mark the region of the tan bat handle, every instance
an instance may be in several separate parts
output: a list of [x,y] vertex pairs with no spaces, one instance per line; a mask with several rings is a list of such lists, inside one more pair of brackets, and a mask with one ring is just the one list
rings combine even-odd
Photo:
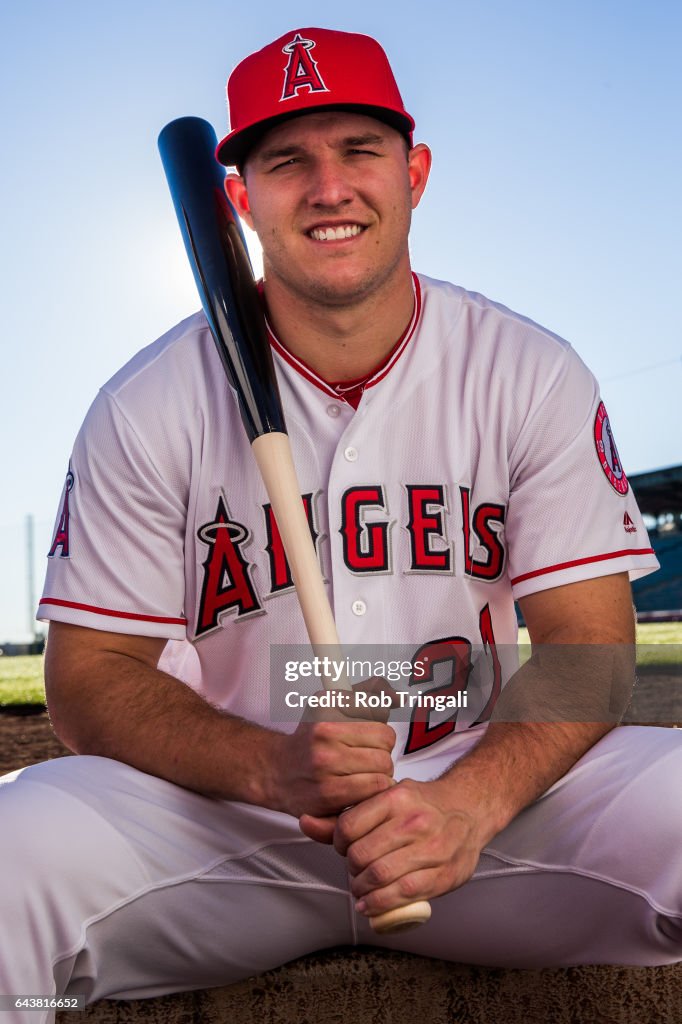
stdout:
[[[251,445],[269,497],[293,578],[309,638],[314,651],[321,656],[330,654],[329,647],[340,649],[340,643],[301,496],[288,437],[285,433],[273,432],[257,437]],[[405,930],[426,922],[431,917],[431,907],[427,901],[419,901],[370,918],[372,929],[379,934]],[[347,679],[344,688],[351,688]]]
[[339,645],[339,639],[300,493],[288,435],[283,433],[271,432],[257,437],[251,445],[271,503],[297,592],[310,642],[313,648]]

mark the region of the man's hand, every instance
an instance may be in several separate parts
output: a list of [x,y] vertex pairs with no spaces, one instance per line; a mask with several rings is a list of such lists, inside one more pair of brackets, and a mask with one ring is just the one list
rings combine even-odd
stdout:
[[489,833],[483,832],[481,820],[464,804],[460,807],[450,787],[440,780],[422,783],[404,780],[387,791],[340,814],[333,836],[334,848],[346,858],[353,881],[350,889],[359,901],[357,909],[370,916],[422,899],[432,899],[461,885],[472,876]]
[[[477,746],[448,769],[440,779],[422,784],[407,779],[341,814],[332,832],[316,819],[302,818],[300,827],[311,837],[333,842],[336,849],[347,857],[360,912],[372,916],[419,899],[431,899],[465,883],[474,872],[482,849],[512,818],[556,781],[613,725],[610,705],[621,693],[614,691],[614,672],[619,679],[634,639],[634,621],[626,573],[568,585],[523,599],[522,605],[533,645],[598,645],[590,659],[589,685],[595,690],[594,700],[577,715],[546,714],[546,707],[537,722],[522,720],[492,722]],[[554,660],[546,649],[540,663],[547,678],[534,697],[552,698],[557,688]],[[592,719],[594,702],[609,709],[609,720]],[[534,687],[542,681],[532,677]]]
[[[396,736],[386,722],[388,711],[370,712],[375,721],[359,720],[366,712],[351,707],[347,715],[330,713],[337,721],[320,721],[310,713],[291,736],[246,721],[210,704],[188,686],[157,668],[165,640],[99,631],[60,622],[51,623],[46,660],[46,688],[51,717],[58,736],[75,752],[112,758],[204,795],[285,811],[298,817],[306,811],[319,815],[336,814],[353,803],[392,785],[393,764],[390,755]],[[371,693],[391,690],[383,680],[371,680],[361,688]]]
[[[364,710],[352,704],[348,709],[308,709],[294,733],[282,738],[282,758],[278,766],[279,772],[277,801],[281,809],[300,818],[303,831],[312,838],[324,842],[331,842],[337,815],[346,808],[384,791],[393,785],[393,764],[391,753],[395,740],[395,732],[387,723],[389,709]],[[384,679],[374,678],[353,687],[371,694],[393,692]]]

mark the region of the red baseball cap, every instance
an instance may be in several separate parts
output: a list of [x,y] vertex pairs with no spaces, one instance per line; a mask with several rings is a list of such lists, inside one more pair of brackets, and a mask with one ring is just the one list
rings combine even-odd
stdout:
[[411,146],[414,120],[406,111],[385,52],[377,41],[367,35],[317,28],[302,28],[287,33],[257,52],[246,57],[232,72],[227,83],[228,112],[231,130],[216,149],[216,159],[228,166],[242,164],[249,150],[268,129],[278,122],[313,110],[340,109],[362,113],[387,123],[406,137]]

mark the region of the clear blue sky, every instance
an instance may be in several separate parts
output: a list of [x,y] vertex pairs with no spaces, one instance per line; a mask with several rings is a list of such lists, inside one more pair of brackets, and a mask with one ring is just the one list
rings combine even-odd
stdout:
[[435,163],[432,181],[414,222],[412,244],[414,268],[482,292],[567,337],[600,379],[622,457],[629,473],[682,462],[680,283],[681,194],[682,6],[675,0],[571,0],[479,0],[475,3],[351,0],[329,12],[318,2],[239,4],[163,0],[28,1],[2,4],[0,19],[3,239],[0,255],[2,299],[2,573],[0,577],[0,640],[22,637],[27,627],[23,523],[30,512],[37,522],[37,577],[42,577],[43,561],[74,435],[96,390],[130,355],[198,306],[156,149],[156,135],[166,122],[185,113],[204,116],[222,133],[225,126],[224,84],[227,74],[242,56],[291,28],[318,25],[368,32],[379,37],[392,60],[407,106],[418,122],[416,138],[433,146]]

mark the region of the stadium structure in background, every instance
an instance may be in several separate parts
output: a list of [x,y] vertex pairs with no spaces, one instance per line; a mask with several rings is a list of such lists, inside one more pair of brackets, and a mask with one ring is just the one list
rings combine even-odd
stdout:
[[653,546],[661,566],[660,570],[633,583],[633,594],[638,620],[642,622],[663,621],[682,621],[682,465],[631,475],[629,480],[646,523]]

